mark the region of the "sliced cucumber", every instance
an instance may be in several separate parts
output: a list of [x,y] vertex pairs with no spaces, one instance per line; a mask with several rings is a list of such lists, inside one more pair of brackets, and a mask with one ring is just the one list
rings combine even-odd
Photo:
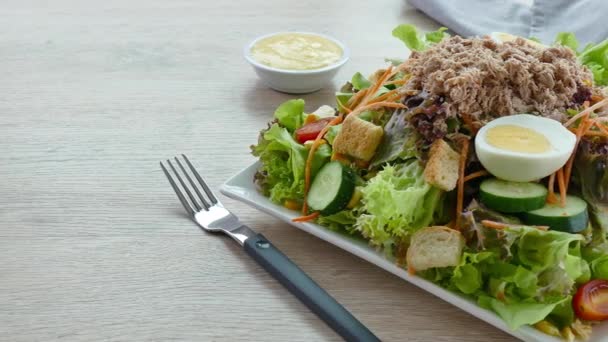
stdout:
[[319,170],[312,183],[308,194],[307,201],[311,209],[320,211],[321,215],[330,215],[336,213],[345,208],[351,199],[355,188],[355,176],[351,169],[337,161],[333,161],[325,165]]
[[579,197],[567,195],[565,207],[561,207],[560,204],[547,204],[542,208],[524,213],[523,217],[525,223],[533,225],[542,225],[549,226],[551,229],[565,232],[574,233],[580,232],[586,228],[588,223],[588,218],[587,203]]
[[536,183],[513,182],[493,178],[482,181],[480,185],[480,201],[489,208],[500,212],[509,213],[513,213],[529,211],[542,208],[545,204],[548,191],[543,185]]

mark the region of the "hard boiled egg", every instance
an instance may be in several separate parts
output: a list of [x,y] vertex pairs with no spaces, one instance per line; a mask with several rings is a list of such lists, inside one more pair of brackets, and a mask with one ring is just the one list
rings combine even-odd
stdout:
[[498,178],[511,181],[524,182],[537,180],[550,175],[562,167],[567,161],[573,152],[576,141],[575,135],[567,129],[558,121],[543,117],[526,114],[501,117],[490,122],[480,129],[475,139],[475,146],[477,157],[486,170]]
[[491,38],[497,42],[500,43],[506,42],[513,41],[518,38],[522,38],[527,42],[534,46],[541,47],[547,47],[547,46],[543,44],[530,39],[525,38],[513,35],[508,33],[498,32],[492,32],[490,35]]

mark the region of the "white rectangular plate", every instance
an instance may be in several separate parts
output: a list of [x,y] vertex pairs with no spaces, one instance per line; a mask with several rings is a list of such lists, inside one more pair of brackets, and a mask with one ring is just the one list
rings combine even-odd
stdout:
[[[508,333],[525,341],[544,342],[558,342],[562,340],[544,334],[529,326],[523,327],[515,331],[510,330],[502,320],[494,313],[477,306],[475,302],[448,291],[434,284],[419,277],[409,275],[404,269],[397,266],[383,255],[361,241],[349,237],[326,229],[319,225],[311,223],[297,223],[290,221],[300,213],[275,204],[258,192],[253,181],[254,175],[260,163],[254,163],[231,178],[223,184],[221,192],[231,198],[238,200],[284,221],[298,228],[349,252],[392,273],[401,278],[427,291],[478,318]],[[595,342],[608,341],[608,322],[594,327],[594,335],[588,342]]]

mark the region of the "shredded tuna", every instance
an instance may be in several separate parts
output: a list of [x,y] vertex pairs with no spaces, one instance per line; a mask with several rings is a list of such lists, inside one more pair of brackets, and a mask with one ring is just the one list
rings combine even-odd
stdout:
[[497,43],[489,38],[478,38],[466,39],[454,36],[422,52],[413,52],[408,63],[407,71],[412,75],[411,80],[404,86],[404,90],[426,91],[430,94],[445,97],[443,108],[448,117],[461,116],[464,112],[479,121],[485,122],[495,117],[520,113],[536,113],[562,121],[566,119],[565,110],[580,104],[589,99],[592,90],[584,84],[591,84],[592,75],[586,68],[578,63],[572,50],[565,47],[542,47],[534,46],[521,39],[505,43]]

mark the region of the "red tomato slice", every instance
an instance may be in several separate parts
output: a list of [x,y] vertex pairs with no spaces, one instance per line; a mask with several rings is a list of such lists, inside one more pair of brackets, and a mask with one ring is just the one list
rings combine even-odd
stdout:
[[296,140],[300,143],[303,143],[310,140],[315,140],[317,136],[321,131],[328,123],[334,119],[334,117],[327,117],[329,118],[324,118],[305,125],[301,127],[295,131]]
[[584,320],[595,321],[600,321],[608,319],[608,280],[598,279],[587,282],[579,287],[573,299],[573,307],[578,317]]

